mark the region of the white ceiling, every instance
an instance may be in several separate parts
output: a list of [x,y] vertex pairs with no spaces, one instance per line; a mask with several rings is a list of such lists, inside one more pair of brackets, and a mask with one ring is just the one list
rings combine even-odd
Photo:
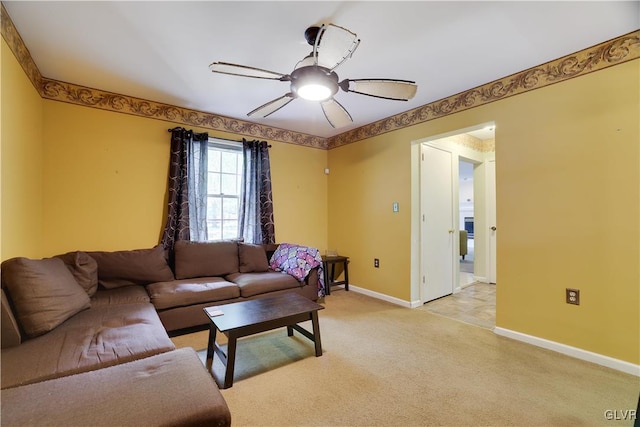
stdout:
[[[594,45],[640,28],[640,1],[501,2],[419,1],[400,2],[364,1],[257,1],[210,1],[68,2],[4,1],[5,7],[43,76],[80,85],[324,137],[328,137],[429,103]],[[355,122],[351,127],[333,129],[326,121],[318,104],[299,98],[266,119],[250,119],[246,115],[249,111],[289,91],[288,83],[210,73],[208,66],[213,61],[225,61],[286,73],[311,50],[302,36],[307,27],[329,22],[345,27],[358,34],[361,42],[353,57],[336,70],[341,78],[386,78],[415,80],[419,87],[416,97],[408,102],[384,100],[340,91],[335,97],[350,113]]]

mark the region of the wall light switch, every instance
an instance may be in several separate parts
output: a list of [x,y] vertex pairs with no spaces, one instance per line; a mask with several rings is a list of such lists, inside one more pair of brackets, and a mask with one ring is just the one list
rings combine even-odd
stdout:
[[393,212],[395,213],[399,212],[399,203],[397,202],[393,202]]

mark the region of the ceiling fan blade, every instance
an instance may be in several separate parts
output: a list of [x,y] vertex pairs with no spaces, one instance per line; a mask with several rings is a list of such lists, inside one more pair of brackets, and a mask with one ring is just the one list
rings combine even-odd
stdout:
[[288,93],[280,97],[273,100],[251,111],[247,115],[251,117],[257,117],[264,118],[275,112],[286,105],[294,99],[295,99],[292,93]]
[[352,92],[381,98],[395,100],[402,100],[406,101],[412,98],[416,94],[417,86],[414,81],[401,80],[379,79],[358,79],[354,80],[344,80],[339,85],[342,89],[348,92]]
[[313,55],[317,60],[317,65],[333,70],[353,55],[360,42],[356,34],[344,28],[331,24],[321,26],[318,33],[314,47]]
[[279,80],[286,80],[287,75],[275,72],[252,67],[246,66],[223,62],[213,62],[209,67],[212,72],[233,75],[256,78]]
[[324,113],[326,118],[333,128],[338,128],[346,126],[352,123],[353,119],[343,106],[333,98],[328,99],[328,100],[321,102],[322,109]]

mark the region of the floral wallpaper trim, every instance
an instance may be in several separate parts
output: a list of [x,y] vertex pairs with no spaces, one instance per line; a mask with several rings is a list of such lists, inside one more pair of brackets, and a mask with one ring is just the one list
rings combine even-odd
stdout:
[[251,138],[272,140],[304,146],[322,149],[326,149],[326,140],[320,137],[262,125],[218,115],[174,106],[72,84],[50,79],[42,78],[41,93],[43,98],[139,116],[168,121],[175,123],[228,132]]
[[640,30],[638,30],[611,40],[512,75],[494,81],[469,90],[378,121],[327,139],[328,150],[334,148],[396,130],[426,122],[438,118],[553,84],[625,62],[640,58]]
[[463,92],[325,139],[325,138],[198,111],[99,90],[46,78],[42,76],[3,5],[1,9],[1,31],[2,35],[34,86],[43,98],[182,124],[223,131],[256,138],[265,139],[321,149],[330,149],[428,121],[546,86],[625,62],[640,58],[640,29],[603,43]]
[[493,139],[482,140],[473,136],[466,134],[461,134],[448,137],[443,139],[451,140],[454,143],[476,151],[486,153],[495,151],[495,140]]
[[1,28],[1,33],[3,37],[32,83],[36,89],[40,92],[41,83],[42,77],[40,72],[32,58],[29,51],[23,41],[20,35],[14,25],[5,8],[3,3],[0,10]]

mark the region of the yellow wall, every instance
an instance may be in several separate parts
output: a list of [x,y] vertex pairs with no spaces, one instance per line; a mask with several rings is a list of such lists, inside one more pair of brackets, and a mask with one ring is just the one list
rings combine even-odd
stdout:
[[303,147],[279,142],[271,141],[272,146],[270,153],[273,192],[276,239],[279,243],[296,243],[316,247],[322,251],[327,247],[328,223],[327,203],[328,181],[324,172],[327,162],[327,151]]
[[43,249],[43,156],[42,152],[43,140],[43,117],[42,100],[13,55],[6,42],[2,38],[1,54],[2,58],[1,69],[2,90],[1,95],[1,211],[1,231],[0,256],[2,260],[16,256],[41,257]]
[[[411,164],[409,139],[404,139],[405,132],[395,132],[329,150],[329,247],[350,258],[349,272],[350,281],[360,287],[408,301],[410,297],[410,223],[411,213],[410,206]],[[393,213],[393,202],[399,203],[399,213]],[[374,268],[374,257],[380,260],[380,268]]]
[[[165,222],[166,210],[166,197],[170,134],[166,131],[176,124],[52,101],[45,101],[45,164],[44,203],[46,215],[44,221],[45,253],[50,255],[72,250],[111,250],[149,247],[158,243]],[[323,170],[327,160],[325,151],[270,141],[276,238],[280,241],[323,247],[326,243],[327,228],[326,198],[327,184]],[[209,135],[230,138],[235,136],[209,131]]]
[[[350,279],[357,286],[407,301],[411,300],[411,239],[410,220],[411,181],[410,152],[411,142],[491,121],[496,122],[497,237],[497,326],[532,335],[634,363],[640,363],[640,279],[638,263],[640,256],[639,208],[640,164],[639,102],[640,59],[578,78],[411,127],[351,144],[329,151],[329,245],[351,257]],[[580,306],[566,305],[564,292],[566,287],[580,288],[582,301]],[[400,213],[392,214],[392,201],[400,201]],[[373,268],[373,257],[380,257],[380,269]]]
[[45,253],[49,255],[74,250],[111,250],[150,247],[158,243],[165,220],[164,216],[169,156],[169,123],[45,100],[45,117],[44,164],[45,169],[44,196],[45,217],[44,222]]
[[[640,363],[640,280],[638,260],[640,255],[639,210],[640,162],[639,103],[640,59],[506,101],[497,127],[496,148],[498,239],[498,267],[497,322],[499,326],[635,363]],[[581,289],[581,306],[565,304],[566,287]]]

